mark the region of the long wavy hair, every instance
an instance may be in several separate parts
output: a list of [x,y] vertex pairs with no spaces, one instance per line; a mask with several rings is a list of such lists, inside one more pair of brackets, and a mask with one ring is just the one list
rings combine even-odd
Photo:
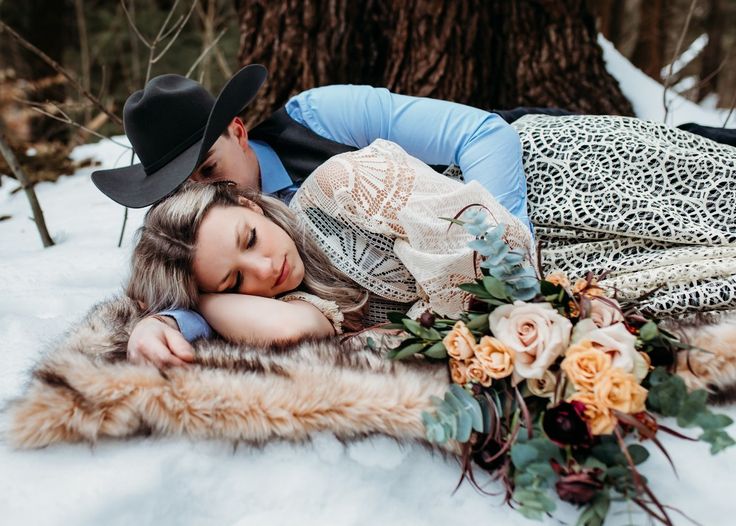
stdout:
[[132,257],[132,272],[126,290],[128,296],[142,304],[147,312],[157,312],[171,308],[196,309],[199,299],[199,290],[193,274],[193,264],[198,232],[206,213],[215,206],[242,206],[238,200],[243,196],[261,207],[266,217],[285,231],[294,241],[305,268],[305,274],[300,289],[327,300],[335,301],[345,316],[344,328],[358,331],[363,325],[362,321],[369,294],[335,267],[314,240],[295,214],[279,200],[256,192],[242,190],[229,183],[202,184],[189,182],[173,194],[149,209],[143,225],[137,233],[137,241]]

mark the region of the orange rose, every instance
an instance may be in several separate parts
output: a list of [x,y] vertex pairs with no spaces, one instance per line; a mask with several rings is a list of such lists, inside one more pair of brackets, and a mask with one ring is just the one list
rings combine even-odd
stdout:
[[466,384],[468,382],[467,373],[467,366],[465,363],[451,358],[449,361],[449,365],[451,377],[452,381],[457,384],[462,385]]
[[572,288],[573,294],[582,294],[593,297],[598,296],[604,296],[604,290],[598,286],[597,280],[593,279],[589,282],[584,278],[579,278],[575,283]]
[[557,271],[550,272],[544,279],[552,284],[561,286],[564,288],[570,287],[570,282],[567,276],[564,272],[560,270],[555,270]]
[[474,347],[475,358],[489,376],[494,379],[500,379],[508,376],[513,372],[514,356],[512,352],[501,342],[497,339],[489,336],[483,336],[480,342]]
[[477,383],[485,387],[489,387],[492,383],[492,379],[485,370],[482,364],[476,359],[473,359],[468,363],[467,374],[468,381],[472,382]]
[[634,375],[626,372],[618,368],[611,368],[602,374],[593,391],[596,400],[601,406],[627,413],[636,413],[644,411],[647,394],[647,390],[638,383]]
[[584,413],[584,417],[588,424],[593,435],[599,435],[610,434],[614,431],[617,421],[612,411],[606,407],[599,404],[596,399],[593,393],[587,392],[577,392],[568,398],[567,402],[579,401],[585,405]]
[[588,340],[583,341],[568,348],[565,359],[561,362],[561,367],[567,376],[577,389],[583,391],[591,392],[602,374],[606,370],[610,369],[612,361],[610,356],[604,352],[595,348],[593,343]]
[[474,336],[462,321],[457,321],[451,332],[446,335],[443,342],[449,356],[457,360],[466,360],[474,357],[474,348],[476,344]]

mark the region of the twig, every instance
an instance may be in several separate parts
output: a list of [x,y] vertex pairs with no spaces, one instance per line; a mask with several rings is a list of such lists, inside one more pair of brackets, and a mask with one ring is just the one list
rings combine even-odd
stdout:
[[30,101],[20,101],[31,106],[31,109],[43,115],[63,123],[76,127],[99,138],[108,140],[119,146],[130,149],[131,147],[112,138],[101,134],[90,128],[71,119],[68,114],[61,109],[58,105],[50,102],[46,103],[54,107],[57,112],[61,114],[61,116],[55,115],[47,111],[43,108],[43,104]]
[[672,59],[670,62],[667,78],[665,79],[663,93],[663,104],[665,112],[663,121],[666,124],[669,111],[669,105],[667,101],[667,92],[671,85],[671,80],[673,72],[674,63],[679,55],[688,29],[692,18],[697,0],[691,0],[689,9],[684,26],[682,30]]
[[[80,44],[81,82],[80,82],[84,89],[90,90],[91,80],[91,67],[90,54],[86,22],[84,14],[84,0],[75,0],[74,5],[77,24],[78,34]],[[85,107],[84,112],[84,121],[89,121],[90,115],[89,107]]]
[[[118,241],[117,246],[119,249],[122,245],[122,243],[127,224],[128,216],[128,207],[124,207],[124,216]],[[133,165],[135,157],[135,152],[131,151],[130,165]]]
[[72,83],[79,92],[99,109],[110,117],[115,122],[122,127],[123,124],[122,119],[106,108],[101,101],[84,88],[73,75],[51,58],[16,32],[9,26],[0,19],[0,29],[7,32],[12,37],[22,46],[36,55]]
[[187,72],[185,76],[189,78],[203,58],[214,48],[227,31],[227,28],[224,28],[210,44],[207,48],[206,47],[195,61]]
[[730,106],[730,109],[725,119],[721,128],[725,128],[733,113],[736,107],[736,92],[735,92],[732,98]]
[[137,27],[134,20],[125,3],[125,0],[121,0],[121,5],[128,21],[130,27],[138,37],[144,45],[150,49],[152,45],[148,41],[142,34]]
[[[161,52],[153,59],[152,63],[158,62],[166,53],[177,39],[179,35],[185,26],[189,19],[198,0],[194,0],[189,10],[184,18],[179,21],[180,23],[176,32],[171,38],[169,42]],[[161,40],[162,40],[166,37],[162,37]]]
[[0,122],[0,151],[14,175],[21,185],[25,192],[30,204],[33,214],[33,218],[39,232],[44,247],[49,247],[55,245],[47,229],[42,210],[39,203],[32,185],[16,158],[5,137],[4,130]]

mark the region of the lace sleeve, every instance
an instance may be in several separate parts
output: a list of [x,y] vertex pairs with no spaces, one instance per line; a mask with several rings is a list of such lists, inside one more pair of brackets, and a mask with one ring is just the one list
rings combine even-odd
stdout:
[[477,181],[466,185],[441,175],[424,163],[408,154],[396,144],[378,139],[367,148],[334,157],[315,171],[296,194],[291,206],[304,219],[308,228],[336,266],[366,289],[388,300],[407,302],[422,300],[439,313],[445,315],[457,314],[463,309],[465,296],[456,286],[473,278],[477,275],[472,251],[466,246],[471,238],[461,227],[453,226],[444,218],[455,217],[469,206],[478,205],[487,209],[496,222],[507,224],[506,240],[513,249],[521,247],[529,252],[533,262],[531,236],[525,225],[506,210]]

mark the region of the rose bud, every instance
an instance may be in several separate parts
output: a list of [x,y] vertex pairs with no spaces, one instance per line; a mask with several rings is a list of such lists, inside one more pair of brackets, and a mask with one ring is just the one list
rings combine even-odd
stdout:
[[428,311],[422,314],[419,319],[420,325],[426,328],[430,328],[434,326],[435,320],[435,316]]
[[558,496],[563,500],[578,505],[583,505],[588,503],[593,500],[598,493],[603,489],[604,485],[596,476],[600,471],[598,468],[594,470],[584,470],[580,472],[567,474],[560,477],[555,486]]
[[589,428],[583,417],[584,411],[584,404],[577,402],[562,402],[554,407],[546,410],[543,417],[542,426],[544,431],[551,441],[561,447],[568,446],[586,446],[590,444],[592,440]]
[[506,455],[499,455],[496,459],[492,458],[497,455],[501,448],[500,444],[494,440],[488,440],[486,435],[480,434],[478,438],[478,445],[481,449],[473,453],[472,457],[475,463],[481,468],[489,473],[493,473],[503,465]]

